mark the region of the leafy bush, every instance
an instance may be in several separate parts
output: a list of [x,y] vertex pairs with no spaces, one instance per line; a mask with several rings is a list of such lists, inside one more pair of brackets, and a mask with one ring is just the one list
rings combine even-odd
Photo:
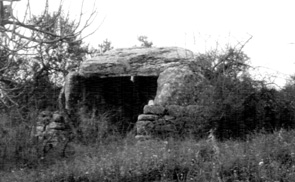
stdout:
[[295,98],[293,93],[294,87],[291,83],[281,90],[276,90],[267,86],[265,82],[252,79],[248,72],[249,65],[247,64],[248,58],[242,51],[235,48],[229,48],[222,52],[211,51],[206,54],[201,54],[197,56],[198,63],[201,67],[206,78],[208,79],[207,86],[200,88],[199,99],[198,103],[204,108],[201,112],[198,112],[201,117],[193,118],[196,120],[195,125],[199,125],[199,129],[205,131],[209,128],[215,129],[215,135],[220,139],[246,139],[247,134],[257,131],[263,130],[268,132],[272,132],[281,128],[292,129],[295,125],[295,107],[293,103]]

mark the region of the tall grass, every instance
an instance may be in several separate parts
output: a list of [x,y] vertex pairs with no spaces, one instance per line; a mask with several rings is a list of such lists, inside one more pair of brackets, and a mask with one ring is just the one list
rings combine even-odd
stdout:
[[19,117],[12,118],[5,114],[1,114],[0,117],[0,170],[3,170],[15,167],[16,166],[23,167],[27,167],[38,163],[38,158],[41,154],[40,150],[38,150],[38,144],[32,140],[31,135],[32,128],[35,122],[33,119],[37,117],[32,113],[32,117],[28,120],[32,123],[25,122],[21,120],[16,121]]
[[131,133],[124,137],[106,121],[111,117],[108,113],[101,114],[92,112],[88,115],[81,115],[80,135],[76,140],[72,141],[68,150],[71,154],[66,157],[60,156],[57,148],[45,156],[41,155],[40,147],[30,136],[31,130],[35,122],[36,114],[32,113],[27,122],[18,122],[7,115],[1,115],[0,120],[0,182],[17,181],[56,182],[109,181],[126,181],[130,182],[143,181],[212,181],[225,182],[232,181],[236,182],[249,181],[295,181],[295,131],[280,130],[272,134],[262,133],[256,133],[249,136],[246,141],[230,140],[221,142],[217,140],[213,131],[208,132],[208,137],[197,141],[191,138],[181,139],[169,138],[165,140],[152,139],[145,141],[136,141],[134,135]]
[[271,134],[257,134],[250,136],[247,141],[230,141],[218,142],[212,134],[207,140],[195,141],[189,138],[181,141],[170,139],[164,141],[156,140],[150,140],[142,142],[132,142],[133,138],[127,138],[107,144],[103,144],[99,146],[83,146],[79,145],[75,146],[76,154],[68,159],[65,159],[45,168],[40,168],[33,170],[27,169],[17,170],[9,172],[2,172],[2,181],[205,181],[233,181],[237,182],[246,181],[295,181],[295,150],[294,137],[295,131],[288,131],[282,130]]

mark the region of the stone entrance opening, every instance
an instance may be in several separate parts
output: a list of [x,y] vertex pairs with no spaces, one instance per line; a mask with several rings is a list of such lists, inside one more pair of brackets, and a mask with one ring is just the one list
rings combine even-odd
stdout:
[[149,100],[153,100],[155,98],[157,89],[157,76],[136,76],[132,77],[128,76],[122,77],[112,77],[102,78],[93,76],[89,78],[84,81],[83,91],[84,99],[84,107],[89,111],[95,110],[98,112],[111,111],[115,111],[113,116],[123,124],[121,129],[126,131],[127,128],[132,128],[137,120],[137,116],[142,113],[143,107],[147,104]]

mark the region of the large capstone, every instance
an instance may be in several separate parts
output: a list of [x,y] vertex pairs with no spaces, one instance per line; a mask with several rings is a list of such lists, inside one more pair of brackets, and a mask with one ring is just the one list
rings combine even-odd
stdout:
[[191,51],[182,48],[172,47],[165,47],[163,48],[137,48],[117,49],[109,51],[104,54],[94,58],[88,60],[82,63],[81,68],[79,71],[79,74],[87,77],[94,75],[98,75],[102,77],[110,77],[133,76],[159,76],[160,73],[168,68],[173,66],[177,66],[181,65],[188,60],[192,60],[194,56]]

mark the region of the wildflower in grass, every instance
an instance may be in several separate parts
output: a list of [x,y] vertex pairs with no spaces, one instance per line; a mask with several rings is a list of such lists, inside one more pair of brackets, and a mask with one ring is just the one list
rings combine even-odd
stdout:
[[212,128],[209,132],[208,140],[206,141],[209,141],[211,144],[213,148],[214,152],[216,156],[219,156],[220,152],[220,150],[217,144],[216,137],[214,135],[214,131]]
[[221,175],[219,171],[218,171],[221,165],[222,165],[219,156],[220,158],[220,150],[217,144],[217,141],[215,136],[214,135],[214,131],[212,128],[209,132],[209,134],[207,142],[210,143],[213,149],[214,154],[213,159],[214,157],[213,166],[212,175],[217,177],[218,181],[221,181]]

